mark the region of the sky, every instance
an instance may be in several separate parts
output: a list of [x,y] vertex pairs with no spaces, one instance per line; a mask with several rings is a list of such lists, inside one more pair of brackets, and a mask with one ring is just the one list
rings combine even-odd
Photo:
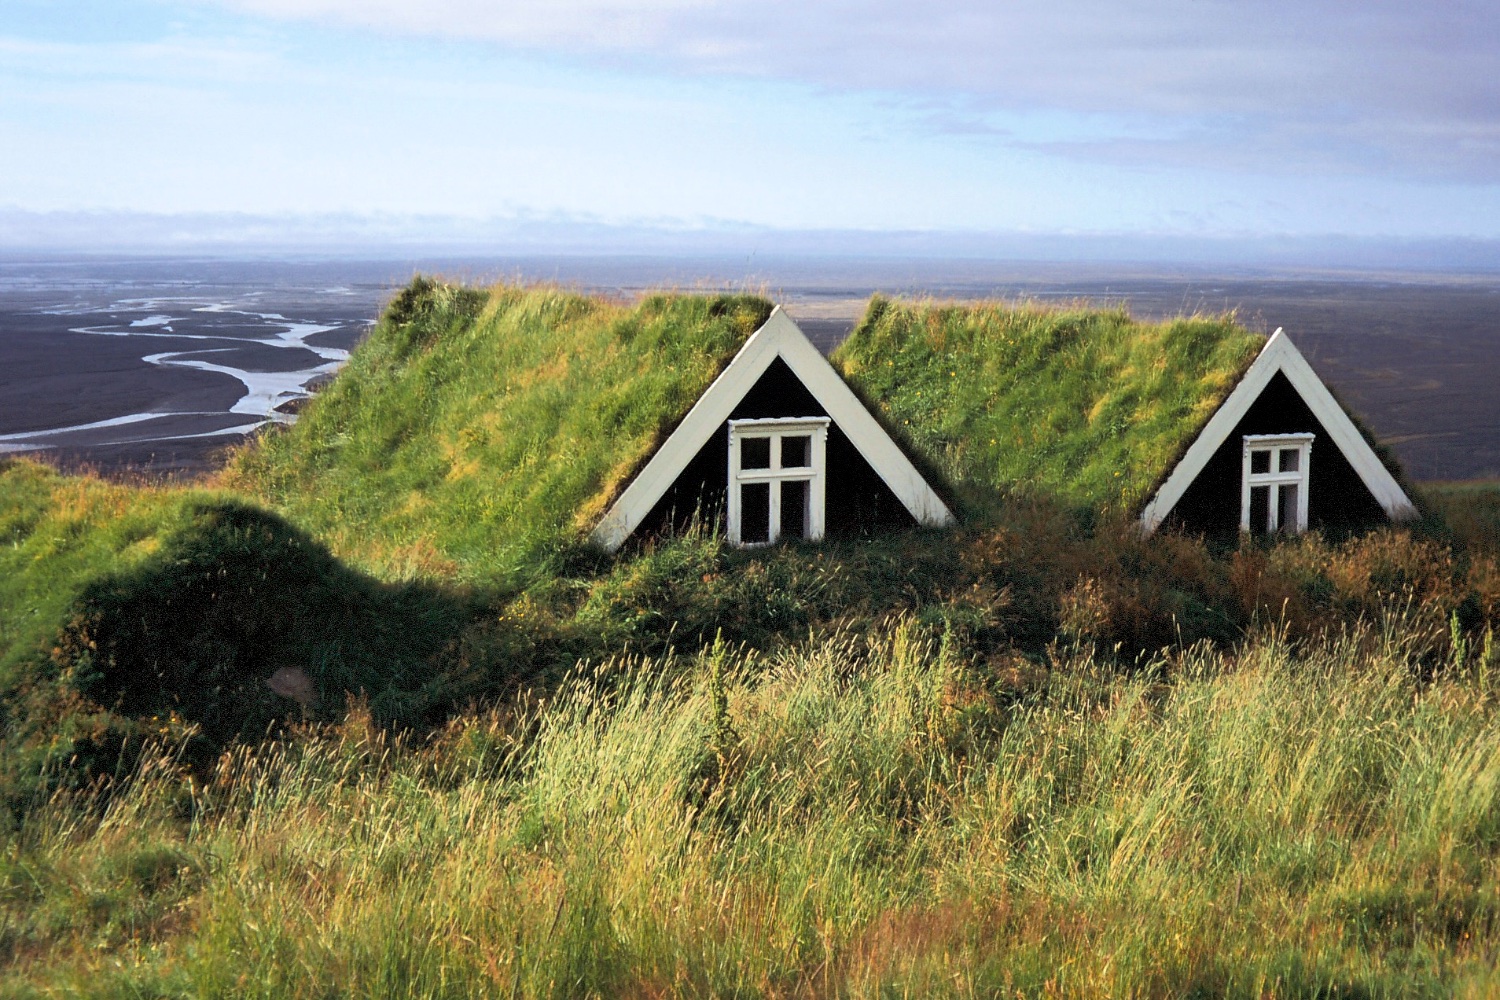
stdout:
[[0,0],[0,246],[20,233],[176,218],[199,228],[248,219],[388,232],[501,233],[552,226],[667,231],[805,231],[1162,236],[1217,238],[1321,237],[1500,240],[1500,3],[1462,0],[954,0],[942,4],[868,0]]

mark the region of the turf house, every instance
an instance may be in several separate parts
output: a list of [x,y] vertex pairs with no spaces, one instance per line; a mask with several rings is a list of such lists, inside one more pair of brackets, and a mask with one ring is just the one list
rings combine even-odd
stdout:
[[1221,314],[1149,322],[1089,303],[872,301],[826,359],[766,297],[750,294],[587,295],[552,286],[474,289],[418,277],[398,295],[343,369],[297,416],[237,449],[214,480],[128,483],[68,474],[24,456],[0,459],[0,806],[5,819],[3,996],[257,995],[764,996],[1495,996],[1500,888],[1500,495],[1491,484],[1423,489],[1423,519],[1410,530],[1320,529],[1403,515],[1411,489],[1281,335],[1264,336]]
[[739,547],[769,544],[784,538],[813,540],[886,526],[942,526],[954,516],[917,469],[786,313],[778,307],[753,335],[614,502],[592,534],[606,549],[617,549],[633,532],[681,524],[690,516],[722,516],[728,542]]
[[1390,470],[1282,330],[1277,330],[1148,502],[1140,518],[1147,531],[1169,521],[1206,534],[1224,534],[1234,530],[1259,534],[1302,532],[1309,528],[1346,529],[1414,516],[1416,510]]
[[[654,293],[629,304],[549,288],[468,289],[420,278],[394,300],[369,342],[288,433],[272,436],[241,458],[234,472],[362,567],[397,573],[414,564],[448,567],[468,583],[521,587],[581,540],[611,551],[698,520],[735,545],[877,534],[958,520],[977,523],[1026,494],[1069,508],[1234,539],[1245,522],[1248,482],[1251,530],[1285,529],[1378,523],[1411,511],[1398,477],[1283,336],[1268,339],[1223,314],[1141,322],[1122,308],[995,301],[960,303],[873,298],[852,332],[825,358],[774,304],[756,295]],[[1276,461],[1272,479],[1245,479],[1245,439],[1263,436],[1249,476],[1264,477],[1261,461]]]
[[[1154,325],[1137,323],[1121,312],[891,303],[877,297],[865,319],[834,355],[835,363],[881,419],[877,420],[780,308],[749,341],[619,496],[593,531],[593,539],[614,550],[635,532],[653,533],[697,515],[715,518],[732,544],[745,546],[952,521],[950,510],[907,456],[912,453],[944,489],[984,505],[983,493],[1017,488],[1041,490],[1088,506],[1133,510],[1147,532],[1166,526],[1212,536],[1355,530],[1415,513],[1394,472],[1280,329],[1266,340],[1225,319],[1190,318]],[[906,452],[885,431],[882,422],[906,435]]]

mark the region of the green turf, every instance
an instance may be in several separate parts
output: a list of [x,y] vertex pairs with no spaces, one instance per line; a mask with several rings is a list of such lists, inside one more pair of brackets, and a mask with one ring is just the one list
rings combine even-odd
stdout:
[[289,432],[270,436],[240,454],[225,481],[278,509],[358,565],[389,579],[440,576],[493,587],[523,586],[545,574],[558,553],[579,542],[613,496],[770,312],[770,303],[750,296],[651,295],[632,308],[552,288],[498,287],[486,293],[419,279],[398,297],[344,371]]
[[926,457],[962,489],[970,503],[982,507],[997,487],[1029,489],[1097,509],[1137,509],[1227,395],[1263,345],[1263,338],[1244,329],[1229,316],[1189,317],[1154,324],[1135,321],[1125,311],[987,302],[964,304],[896,301],[875,297],[862,321],[832,358],[855,388]]

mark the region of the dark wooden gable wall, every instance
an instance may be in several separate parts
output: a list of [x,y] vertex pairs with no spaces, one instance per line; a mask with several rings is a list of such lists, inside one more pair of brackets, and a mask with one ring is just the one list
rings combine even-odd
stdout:
[[[913,527],[917,523],[877,473],[869,465],[836,423],[830,426],[827,446],[826,537],[848,537]],[[635,530],[637,535],[660,534],[684,528],[696,515],[703,521],[723,528],[727,488],[728,428],[727,421],[713,434]],[[776,358],[732,411],[730,419],[816,417],[829,415],[780,357]]]
[[1232,537],[1238,533],[1240,520],[1243,438],[1246,434],[1272,434],[1313,433],[1308,491],[1308,526],[1336,534],[1370,527],[1388,521],[1387,515],[1286,376],[1278,371],[1168,515],[1167,524],[1213,537]]

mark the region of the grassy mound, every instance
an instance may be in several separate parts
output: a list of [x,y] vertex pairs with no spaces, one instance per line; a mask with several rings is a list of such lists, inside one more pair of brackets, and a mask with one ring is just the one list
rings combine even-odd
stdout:
[[123,486],[88,477],[62,476],[43,465],[21,460],[0,461],[0,684],[13,685],[19,664],[33,659],[51,640],[77,597],[90,581],[112,571],[128,571],[160,552],[163,539],[185,521],[184,506],[193,498],[210,496],[176,489]]
[[832,358],[856,389],[963,491],[971,508],[987,508],[997,488],[1021,488],[1097,509],[1136,510],[1230,391],[1264,342],[1226,316],[1184,318],[1157,324],[1137,323],[1124,310],[1071,309],[987,302],[969,305],[901,302],[875,297],[863,320]]
[[270,435],[238,456],[224,483],[259,498],[329,544],[337,554],[386,578],[441,576],[502,588],[531,583],[557,569],[556,557],[578,542],[630,475],[655,448],[748,337],[769,316],[770,303],[748,296],[653,295],[631,308],[550,288],[476,291],[419,279],[398,296],[348,366],[287,433]]
[[259,739],[269,725],[283,718],[332,716],[343,711],[346,692],[364,692],[384,722],[417,724],[434,705],[451,706],[450,679],[433,662],[473,614],[461,596],[422,584],[385,585],[340,564],[325,548],[281,518],[219,491],[129,487],[59,474],[30,462],[11,462],[0,471],[0,642],[0,802],[17,802],[54,779],[73,784],[116,769],[146,735],[164,729],[191,729],[210,755],[237,738]]

